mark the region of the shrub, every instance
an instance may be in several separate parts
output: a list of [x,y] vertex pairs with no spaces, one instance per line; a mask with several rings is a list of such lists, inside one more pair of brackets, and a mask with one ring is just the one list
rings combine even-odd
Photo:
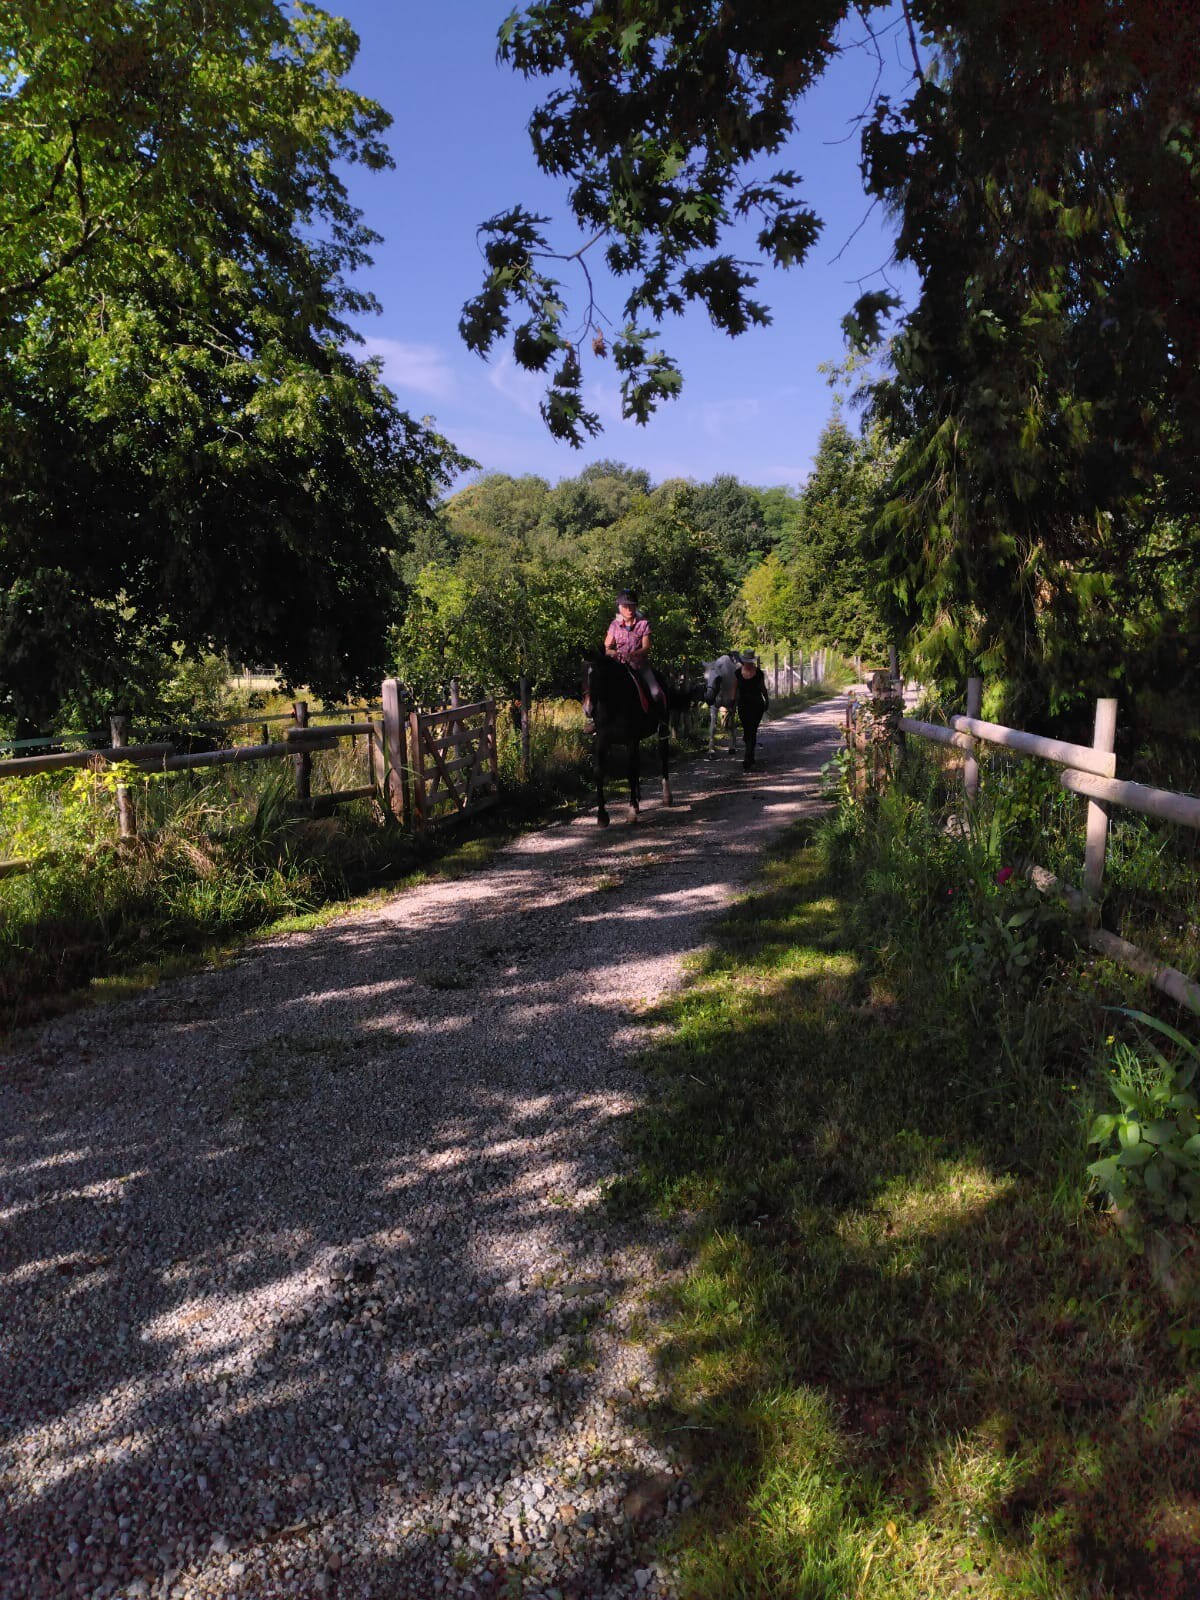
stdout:
[[1136,1048],[1122,1041],[1114,1046],[1107,1084],[1121,1109],[1095,1116],[1087,1142],[1110,1148],[1087,1170],[1117,1206],[1175,1222],[1200,1223],[1200,1102],[1192,1086],[1200,1065],[1200,1049],[1171,1026],[1143,1012],[1122,1008],[1142,1029],[1153,1030],[1175,1046],[1182,1059],[1172,1061],[1144,1034]]

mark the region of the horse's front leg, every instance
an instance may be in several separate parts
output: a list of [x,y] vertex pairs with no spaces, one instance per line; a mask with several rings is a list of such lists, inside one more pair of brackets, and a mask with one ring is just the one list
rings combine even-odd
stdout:
[[669,726],[665,723],[661,723],[658,730],[658,744],[662,782],[662,793],[663,803],[669,807],[674,803],[669,781]]
[[631,821],[637,822],[640,810],[640,743],[631,734],[629,746],[628,774],[631,812]]
[[737,730],[738,724],[736,707],[731,705],[726,711],[727,723],[730,736],[730,756],[736,756],[737,750]]
[[594,742],[594,763],[597,799],[597,821],[599,826],[607,828],[610,819],[605,806],[604,787],[604,774],[607,749],[607,739],[597,732]]
[[720,709],[718,703],[714,702],[709,706],[710,722],[710,728],[708,750],[707,754],[711,757],[715,756],[716,750],[716,739],[717,725]]

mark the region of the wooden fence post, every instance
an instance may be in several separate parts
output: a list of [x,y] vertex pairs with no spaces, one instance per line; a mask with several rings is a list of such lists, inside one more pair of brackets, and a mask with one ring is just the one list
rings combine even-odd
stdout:
[[[974,754],[976,746],[973,739],[971,751],[966,754],[963,766],[964,797],[969,808],[974,803],[978,794],[980,777],[978,763]],[[966,716],[978,718],[980,713],[982,692],[982,680],[978,677],[970,677],[967,682],[966,701]]]
[[413,825],[422,831],[429,822],[429,808],[425,777],[425,753],[422,747],[422,735],[419,711],[411,709],[408,719],[412,765],[413,791],[412,808]]
[[[311,797],[312,758],[310,753],[304,752],[293,757],[295,781],[295,797],[297,802],[307,803]],[[308,726],[308,703],[304,701],[293,702],[294,728],[303,729]]]
[[520,777],[522,782],[528,782],[531,775],[531,698],[530,681],[527,676],[522,676],[519,681],[520,709]]
[[[128,840],[136,837],[136,825],[134,809],[129,790],[125,784],[117,783],[115,791],[119,836],[121,840]],[[110,733],[112,748],[123,749],[128,743],[129,717],[123,713],[110,716]]]
[[[1089,799],[1087,807],[1085,857],[1083,881],[1083,891],[1089,901],[1096,901],[1100,894],[1104,873],[1108,828],[1108,806],[1104,803]],[[1104,753],[1114,752],[1118,701],[1114,698],[1101,698],[1096,701],[1093,748]]]
[[487,709],[484,736],[488,745],[488,763],[491,780],[494,792],[499,795],[498,740],[498,732],[496,718],[496,702],[490,695],[485,702]]
[[773,697],[777,698],[779,694],[779,678],[780,672],[778,650],[773,652],[773,680],[772,691]]
[[382,782],[383,796],[387,807],[406,827],[411,821],[411,811],[408,774],[406,710],[398,679],[388,678],[382,683],[382,728],[384,751]]
[[787,658],[788,692],[789,696],[795,693],[794,651],[794,647],[789,645]]

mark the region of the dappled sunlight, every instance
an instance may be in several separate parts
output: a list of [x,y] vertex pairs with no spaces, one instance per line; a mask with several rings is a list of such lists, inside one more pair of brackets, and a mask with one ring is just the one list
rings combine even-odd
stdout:
[[[672,1421],[716,1487],[719,1535],[703,1516],[685,1534],[687,1591],[711,1600],[731,1594],[853,1594],[865,1600],[916,1600],[965,1588],[986,1600],[1017,1593],[1073,1600],[1086,1594],[1181,1600],[1195,1587],[1200,1401],[1175,1352],[1190,1300],[1176,1310],[1121,1240],[1089,1211],[1062,1205],[1049,1180],[1032,1179],[1027,1104],[1017,1103],[1011,1065],[978,1017],[959,1034],[921,1003],[935,973],[905,971],[902,1003],[877,1004],[869,925],[849,922],[816,853],[797,851],[768,866],[761,894],[731,908],[693,985],[661,1009],[675,1026],[650,1056],[661,1096],[632,1123],[640,1170],[632,1190],[653,1205],[701,1221],[698,1257],[674,1298],[659,1356],[671,1376]],[[1152,1550],[1175,1563],[1166,1589]]]
[[[661,1228],[615,1222],[601,1200],[620,1161],[614,1135],[645,1094],[627,1059],[662,1025],[655,1010],[698,944],[707,910],[728,901],[752,867],[766,821],[751,800],[733,850],[702,789],[717,777],[700,767],[692,816],[657,810],[655,832],[605,837],[592,823],[528,836],[473,880],[440,880],[319,930],[250,947],[220,972],[161,986],[120,1007],[52,1023],[42,1034],[65,1073],[42,1068],[12,1107],[23,1134],[0,1153],[5,1219],[5,1363],[0,1378],[0,1469],[13,1513],[0,1532],[0,1552],[53,1548],[75,1581],[80,1556],[62,1554],[84,1514],[127,1519],[127,1541],[105,1547],[104,1581],[184,1569],[199,1593],[226,1593],[221,1539],[237,1547],[252,1595],[282,1538],[306,1584],[325,1559],[322,1529],[334,1518],[355,1549],[352,1593],[429,1594],[427,1576],[488,1559],[497,1573],[533,1559],[528,1507],[546,1505],[540,1581],[562,1587],[619,1560],[633,1534],[618,1510],[629,1486],[658,1471],[658,1514],[679,1476],[639,1423],[656,1384],[650,1345],[623,1338],[627,1319],[656,1322]],[[470,1523],[504,1558],[461,1543],[465,1494],[478,1495]],[[582,1522],[551,1542],[558,1505],[569,1500]],[[53,1595],[57,1569],[40,1565],[36,1582]]]
[[977,1163],[946,1162],[938,1164],[920,1188],[914,1187],[910,1178],[898,1178],[880,1190],[875,1204],[887,1217],[889,1238],[895,1242],[918,1237],[949,1225],[968,1223],[973,1219],[984,1220],[989,1209],[1002,1201],[1015,1199],[1018,1192],[1017,1180],[1010,1174],[998,1174]]

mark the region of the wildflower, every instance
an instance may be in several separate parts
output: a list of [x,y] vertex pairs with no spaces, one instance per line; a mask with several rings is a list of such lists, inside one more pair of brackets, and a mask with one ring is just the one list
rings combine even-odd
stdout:
[[997,885],[1002,886],[1007,883],[1014,874],[1014,868],[1007,866],[1002,868],[996,873],[995,880]]

